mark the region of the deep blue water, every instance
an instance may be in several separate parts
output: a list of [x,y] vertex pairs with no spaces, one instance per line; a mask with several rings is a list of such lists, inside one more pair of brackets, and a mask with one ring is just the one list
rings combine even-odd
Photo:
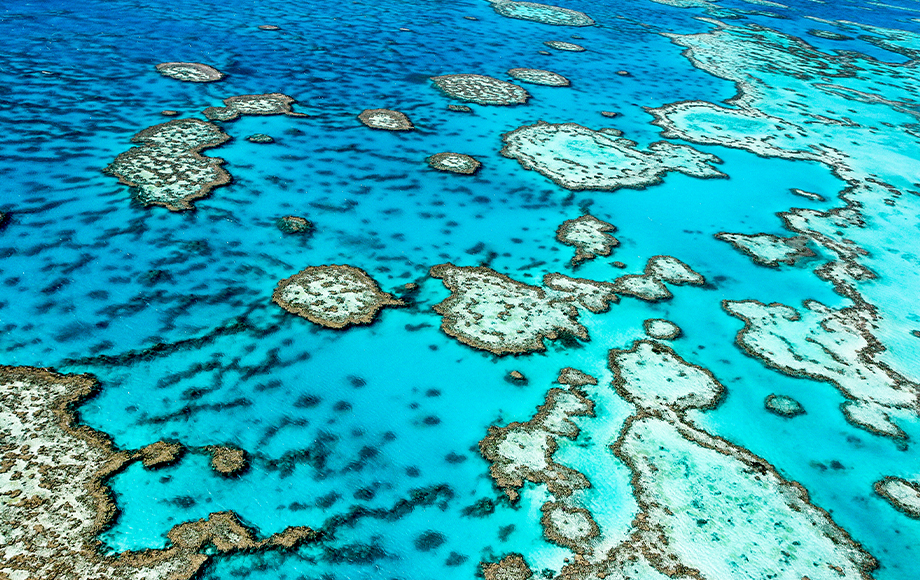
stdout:
[[[828,384],[781,375],[742,353],[732,341],[741,324],[721,311],[720,300],[749,298],[798,306],[807,298],[838,308],[849,303],[813,274],[817,259],[777,270],[760,267],[711,235],[718,231],[786,233],[777,214],[792,207],[833,208],[844,183],[818,163],[764,158],[715,145],[697,147],[718,156],[729,179],[702,180],[674,173],[647,190],[569,192],[499,154],[501,134],[537,120],[616,128],[643,146],[661,138],[645,108],[683,100],[719,102],[735,95],[735,86],[697,69],[661,32],[685,34],[710,30],[703,11],[645,2],[559,2],[592,15],[597,27],[557,27],[500,17],[486,1],[284,2],[12,2],[0,4],[0,210],[9,215],[0,233],[0,349],[3,364],[50,366],[65,372],[92,372],[102,381],[102,393],[79,410],[83,420],[132,450],[166,437],[190,446],[232,443],[251,453],[254,469],[234,480],[215,475],[203,455],[188,455],[176,466],[152,472],[135,464],[110,482],[123,512],[102,538],[111,551],[163,547],[172,525],[229,508],[267,535],[294,524],[318,527],[359,507],[377,510],[336,529],[333,541],[288,553],[218,558],[204,577],[471,578],[482,560],[522,551],[537,568],[559,568],[568,551],[544,542],[538,520],[543,491],[528,487],[519,507],[501,501],[476,446],[491,425],[529,418],[562,366],[574,366],[596,376],[597,419],[579,419],[590,453],[564,448],[559,454],[596,483],[584,496],[609,538],[625,537],[636,509],[626,469],[607,449],[631,408],[611,391],[605,353],[643,337],[642,320],[668,317],[684,330],[673,346],[687,359],[711,369],[729,390],[722,407],[698,416],[700,424],[770,460],[787,478],[803,483],[818,504],[880,561],[879,580],[911,579],[920,526],[872,494],[871,482],[890,474],[911,478],[919,473],[914,450],[849,426],[837,409],[843,397]],[[545,353],[499,359],[444,336],[431,306],[448,295],[439,281],[425,277],[434,264],[488,265],[521,281],[537,283],[546,272],[566,271],[572,250],[554,241],[555,227],[583,210],[616,225],[620,244],[610,259],[597,259],[577,270],[580,277],[609,281],[620,275],[612,259],[639,273],[654,254],[675,255],[714,282],[710,288],[676,287],[674,300],[654,305],[626,297],[607,314],[581,316],[593,339],[575,347],[550,342]],[[224,158],[234,181],[180,214],[137,204],[127,187],[100,172],[141,129],[163,122],[165,108],[193,117],[228,96],[276,91],[291,95],[308,118],[248,117],[222,125],[233,140],[207,154]],[[276,282],[310,265],[348,263],[368,271],[387,291],[411,281],[423,284],[414,308],[385,310],[373,325],[333,332],[286,313],[269,302]],[[918,31],[916,4],[902,0],[903,11],[868,2],[786,2],[786,10],[728,0],[721,9],[768,10],[785,18],[749,14],[739,19],[800,36],[821,50],[850,50],[895,63],[906,59],[862,40],[832,41],[805,35],[808,29],[828,27],[803,15]],[[453,113],[428,77],[471,72],[505,78],[505,70],[518,66],[549,69],[572,80],[570,89],[525,85],[534,98],[525,107],[474,106],[473,114]],[[206,62],[229,75],[217,84],[182,83],[159,75],[153,65],[169,61]],[[355,119],[361,110],[380,106],[408,113],[418,130],[401,134],[368,130]],[[474,155],[484,168],[472,178],[434,172],[424,158],[446,149]],[[792,422],[766,413],[762,399],[773,392],[794,395],[809,411]],[[285,236],[274,223],[286,214],[306,215],[317,227],[310,237]],[[437,494],[399,517],[386,512],[423,487]],[[539,54],[545,40],[577,41],[588,52]],[[483,497],[497,501],[495,513],[483,518],[465,516],[462,510]],[[429,529],[444,534],[444,544],[422,551],[415,540]],[[790,193],[790,187],[819,193],[829,201],[816,203]],[[276,138],[272,145],[249,144],[245,137],[260,131]],[[525,388],[504,380],[514,368],[528,375]],[[917,422],[901,423],[913,440],[920,436]],[[457,566],[446,565],[452,551],[464,557]],[[259,24],[278,24],[280,32],[259,31]],[[845,469],[826,469],[836,459]]]

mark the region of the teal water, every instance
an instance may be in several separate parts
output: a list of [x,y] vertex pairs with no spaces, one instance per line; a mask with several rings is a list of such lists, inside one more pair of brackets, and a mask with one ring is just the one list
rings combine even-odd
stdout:
[[[0,211],[8,214],[0,232],[0,311],[2,364],[49,366],[63,372],[92,372],[104,388],[78,411],[82,420],[129,450],[166,438],[191,446],[234,443],[252,456],[252,470],[232,480],[213,474],[202,454],[190,453],[175,466],[149,472],[136,463],[110,481],[122,513],[101,538],[110,552],[163,547],[172,525],[229,509],[267,536],[293,524],[325,530],[329,540],[291,552],[217,557],[204,578],[471,578],[482,562],[520,551],[536,570],[558,570],[571,552],[544,541],[538,519],[546,490],[529,484],[519,505],[510,505],[493,485],[476,445],[491,426],[530,418],[562,367],[573,366],[600,379],[590,392],[598,417],[577,419],[583,435],[562,445],[556,460],[583,471],[595,485],[581,494],[611,545],[626,537],[636,510],[626,467],[608,450],[632,408],[611,389],[605,353],[644,337],[642,320],[666,317],[684,330],[673,346],[685,359],[710,369],[729,390],[720,408],[694,415],[698,424],[766,458],[787,478],[802,483],[817,504],[879,560],[878,580],[911,579],[920,526],[872,493],[872,483],[884,476],[920,477],[913,443],[920,434],[916,415],[898,418],[909,439],[905,446],[850,426],[837,408],[844,398],[828,384],[780,374],[741,352],[733,340],[742,323],[722,312],[720,301],[750,299],[798,306],[809,298],[838,309],[851,303],[812,271],[831,257],[822,252],[791,267],[763,268],[712,235],[720,231],[788,235],[777,212],[838,207],[845,183],[820,162],[771,158],[712,144],[696,148],[719,157],[728,179],[700,180],[674,172],[646,190],[570,192],[500,154],[502,134],[538,120],[616,128],[643,147],[662,138],[646,109],[688,99],[719,103],[736,95],[735,85],[699,69],[662,33],[691,34],[712,30],[707,14],[739,26],[759,25],[801,38],[822,51],[856,51],[855,60],[903,63],[910,59],[859,38],[878,36],[850,25],[832,26],[804,16],[917,31],[915,3],[796,2],[783,9],[727,0],[709,8],[677,8],[653,2],[562,3],[590,14],[598,26],[571,29],[500,17],[486,1],[349,3],[153,3],[117,0],[109,2],[13,2],[1,7],[0,127]],[[605,281],[642,270],[648,258],[662,253],[677,257],[708,278],[707,287],[675,287],[673,300],[652,304],[626,297],[607,314],[581,314],[592,340],[574,344],[551,342],[544,353],[500,358],[464,346],[439,331],[440,317],[430,309],[449,293],[426,273],[434,264],[484,265],[533,285],[547,272],[570,273],[571,249],[554,241],[556,227],[586,210],[617,227],[618,248],[578,269],[576,276]],[[902,149],[902,158],[864,160],[903,192],[894,210],[877,199],[863,208],[869,227],[853,234],[879,278],[858,288],[885,320],[876,336],[890,349],[883,358],[908,377],[919,377],[915,327],[917,198],[914,72],[908,69],[902,85],[862,79],[849,85],[902,102],[901,108],[851,101],[851,119],[874,126],[879,149]],[[223,158],[234,180],[181,214],[137,204],[127,187],[101,172],[139,130],[165,121],[164,108],[192,118],[229,96],[274,91],[291,95],[308,118],[247,116],[222,126],[233,140],[204,154]],[[346,263],[365,269],[389,292],[410,281],[422,284],[410,308],[384,310],[374,324],[337,331],[320,328],[269,303],[276,283],[310,265]],[[427,78],[440,74],[473,73],[501,77],[512,67],[546,68],[571,79],[571,88],[525,85],[533,100],[515,108],[472,105],[473,114],[455,113]],[[168,61],[204,61],[229,75],[222,82],[200,85],[161,77],[153,65]],[[409,115],[418,130],[400,134],[369,130],[355,119],[362,109],[393,108]],[[427,156],[447,149],[475,156],[484,168],[472,177],[435,172],[424,163]],[[806,92],[816,113],[841,103],[777,66],[768,82]],[[794,396],[809,412],[791,421],[767,413],[762,402],[770,392]],[[285,236],[274,223],[286,214],[304,215],[317,226],[309,237]],[[577,41],[587,52],[552,52],[545,40]],[[474,518],[464,511],[484,498],[495,503],[494,513]],[[808,35],[817,27],[853,37],[838,42]],[[277,142],[258,146],[244,138],[265,132]],[[514,369],[528,376],[524,387],[504,379]],[[794,195],[792,187],[822,195],[824,203]],[[278,24],[278,32],[259,31],[259,24]]]

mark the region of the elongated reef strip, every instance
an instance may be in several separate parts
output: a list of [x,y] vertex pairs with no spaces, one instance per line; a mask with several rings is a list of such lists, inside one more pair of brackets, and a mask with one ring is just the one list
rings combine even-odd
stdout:
[[169,62],[156,65],[156,70],[163,75],[180,81],[204,83],[219,81],[225,77],[223,73],[216,69],[208,65],[200,63],[182,62]]

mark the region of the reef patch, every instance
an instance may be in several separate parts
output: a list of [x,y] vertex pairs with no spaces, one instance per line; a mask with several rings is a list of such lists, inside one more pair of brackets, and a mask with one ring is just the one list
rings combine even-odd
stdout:
[[545,24],[561,26],[594,26],[594,21],[586,14],[578,11],[555,6],[536,3],[502,0],[490,0],[495,11],[499,14],[510,18],[533,21]]
[[659,340],[672,340],[679,337],[682,332],[680,327],[671,321],[664,319],[646,319],[643,323],[645,333],[651,338]]
[[452,293],[448,298],[433,307],[443,318],[441,328],[445,333],[470,346],[500,355],[545,350],[544,339],[555,340],[565,335],[588,340],[588,331],[577,322],[578,312],[576,304],[594,312],[603,312],[617,299],[610,284],[588,280],[570,278],[560,274],[549,274],[544,277],[544,288],[519,282],[486,267],[460,267],[447,263],[432,267],[429,274],[434,278],[439,278]]
[[612,252],[613,248],[619,245],[619,241],[608,232],[616,232],[616,227],[589,214],[585,214],[581,217],[564,221],[556,230],[556,239],[563,244],[574,247],[577,252],[570,262],[571,266],[575,267],[584,261],[593,259],[597,256],[609,256]]
[[526,103],[530,95],[525,89],[514,84],[487,76],[475,74],[455,74],[430,77],[436,87],[449,96],[456,99],[484,105],[513,105]]
[[471,156],[464,154],[452,152],[442,152],[428,157],[426,161],[431,168],[441,171],[470,175],[475,174],[483,164]]
[[393,131],[406,131],[413,130],[414,127],[409,118],[402,112],[386,109],[370,109],[362,111],[357,118],[366,126],[375,129]]
[[218,81],[226,77],[222,72],[208,65],[200,63],[184,62],[168,62],[156,65],[156,70],[163,75],[173,79],[187,82],[206,83]]
[[764,399],[764,407],[770,412],[783,417],[790,418],[807,413],[800,403],[791,397],[783,395],[771,394]]
[[770,234],[763,233],[749,235],[721,232],[714,235],[717,239],[727,242],[735,248],[751,258],[757,264],[775,268],[781,263],[788,265],[793,265],[801,258],[816,256],[815,252],[807,247],[808,239],[803,236],[796,236],[785,238]]
[[557,87],[564,87],[570,85],[570,81],[565,77],[557,73],[541,69],[523,68],[514,68],[507,71],[510,76],[520,81],[535,84]]
[[0,576],[11,578],[90,578],[133,579],[166,578],[188,580],[196,576],[212,554],[273,549],[289,549],[317,538],[314,531],[305,527],[290,528],[261,540],[230,512],[212,513],[208,519],[176,525],[167,534],[173,545],[165,549],[105,555],[97,535],[113,522],[117,509],[105,481],[134,461],[149,461],[152,456],[168,452],[166,446],[151,446],[139,451],[117,450],[106,435],[76,422],[73,409],[96,392],[98,385],[90,375],[63,375],[35,367],[0,367],[0,444],[6,449],[0,474],[0,524],[5,531],[0,537]]
[[310,266],[294,275],[279,282],[273,294],[273,301],[287,311],[307,319],[315,324],[337,329],[359,324],[370,324],[375,318],[379,310],[387,306],[403,306],[404,302],[387,293],[381,291],[377,283],[364,270],[348,265]]
[[557,50],[569,52],[583,52],[587,50],[583,47],[577,44],[561,41],[545,41],[544,44],[548,46]]
[[640,189],[661,182],[665,173],[675,171],[702,178],[725,178],[725,174],[716,169],[712,164],[721,163],[720,159],[710,154],[702,153],[691,147],[664,141],[653,143],[644,151],[637,148],[637,143],[621,137],[619,131],[609,129],[593,130],[575,123],[552,124],[540,121],[532,125],[525,125],[503,135],[504,146],[500,152],[505,156],[517,160],[524,169],[537,171],[560,186],[572,190],[616,190],[622,188]]
[[886,500],[897,510],[914,519],[920,519],[920,484],[897,477],[889,476],[873,484],[875,492]]
[[104,169],[105,173],[118,177],[120,182],[136,189],[135,198],[144,205],[161,205],[173,211],[184,211],[192,208],[191,201],[208,195],[213,188],[230,183],[231,177],[221,166],[225,160],[214,157],[206,157],[199,155],[202,150],[220,145],[230,138],[216,125],[195,119],[177,119],[145,129],[132,137],[131,142],[142,144],[116,156],[115,160]]
[[671,299],[673,295],[664,283],[666,282],[676,285],[705,285],[705,278],[680,260],[671,256],[659,255],[649,259],[643,274],[634,274],[621,276],[612,283],[616,293],[635,297],[643,300],[653,302]]
[[292,97],[279,93],[244,95],[230,97],[223,100],[224,107],[207,107],[202,113],[211,121],[232,121],[243,115],[285,115],[299,117],[307,116],[301,113],[294,112],[291,105],[296,102]]

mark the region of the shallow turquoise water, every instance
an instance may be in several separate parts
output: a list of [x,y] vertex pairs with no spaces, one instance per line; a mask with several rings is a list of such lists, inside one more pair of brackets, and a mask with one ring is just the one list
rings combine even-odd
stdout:
[[[744,354],[732,341],[742,323],[721,311],[720,300],[755,299],[798,306],[809,298],[837,308],[850,303],[812,273],[827,255],[775,270],[763,268],[711,236],[718,231],[787,234],[776,214],[794,207],[828,210],[845,184],[820,163],[765,158],[720,146],[697,147],[720,158],[728,179],[701,180],[673,172],[646,190],[568,192],[499,153],[502,134],[538,120],[617,128],[642,147],[662,138],[644,108],[685,100],[724,101],[736,93],[734,85],[697,69],[661,32],[688,34],[711,30],[700,8],[681,9],[650,2],[563,3],[590,14],[599,25],[577,29],[502,18],[485,2],[243,3],[230,10],[219,2],[156,4],[118,0],[104,3],[14,2],[0,9],[4,64],[0,72],[0,173],[5,179],[0,205],[8,220],[0,233],[0,311],[3,364],[50,366],[65,372],[91,372],[101,380],[103,392],[80,409],[80,418],[132,450],[166,437],[190,446],[233,443],[252,454],[253,470],[233,480],[212,473],[203,454],[189,454],[178,465],[153,472],[135,464],[111,481],[122,514],[101,539],[111,551],[163,547],[172,525],[229,508],[267,535],[294,524],[333,531],[329,542],[288,553],[218,557],[204,577],[470,578],[482,561],[521,551],[537,569],[558,569],[570,552],[544,541],[538,521],[544,490],[530,486],[516,507],[501,499],[475,446],[491,426],[529,418],[562,367],[573,366],[596,376],[597,419],[580,419],[580,442],[560,449],[558,460],[582,470],[596,485],[583,496],[610,541],[624,537],[636,509],[626,468],[607,450],[632,408],[611,390],[605,354],[643,337],[642,320],[667,317],[684,330],[673,346],[688,360],[711,369],[729,391],[720,408],[697,415],[698,423],[769,460],[785,477],[803,483],[818,504],[880,561],[879,580],[910,579],[920,527],[873,494],[871,484],[884,475],[919,476],[912,443],[920,434],[916,420],[899,423],[912,438],[905,447],[847,425],[837,408],[844,398],[828,384],[779,374]],[[707,277],[709,287],[677,287],[669,302],[652,304],[626,297],[607,314],[581,316],[592,340],[574,345],[550,342],[546,353],[500,358],[461,345],[438,330],[440,319],[430,308],[448,294],[426,271],[438,263],[486,264],[523,282],[536,283],[548,272],[567,272],[572,250],[554,241],[555,227],[585,210],[617,226],[619,243],[611,258],[594,260],[576,271],[579,277],[610,281],[624,272],[610,266],[617,259],[637,274],[652,255],[673,254]],[[181,214],[135,203],[126,187],[100,172],[141,129],[164,121],[164,108],[192,117],[232,95],[273,91],[292,95],[309,118],[247,117],[222,125],[234,140],[205,154],[224,158],[234,181]],[[345,262],[368,271],[388,292],[409,281],[423,285],[411,309],[385,310],[374,324],[341,332],[320,328],[269,304],[276,282],[307,266]],[[826,26],[804,15],[917,31],[919,13],[864,3],[785,2],[786,10],[727,0],[719,9],[770,10],[784,17],[734,12],[742,24],[757,24],[801,37],[822,50],[849,50],[894,63],[907,59],[858,38],[832,42],[806,33]],[[919,376],[913,330],[920,312],[902,305],[918,288],[914,271],[893,267],[880,203],[876,221],[858,242],[870,251],[865,265],[886,275],[860,289],[893,322],[881,337],[895,366],[909,376]],[[514,66],[545,68],[570,78],[570,89],[525,85],[534,98],[525,107],[474,106],[472,115],[447,111],[450,99],[433,89],[427,77],[452,73],[503,74]],[[201,85],[162,78],[152,67],[162,61],[204,61],[229,75],[219,83]],[[410,115],[418,130],[403,134],[368,130],[354,118],[362,109],[395,108]],[[427,156],[447,149],[471,154],[485,164],[473,177],[437,173],[424,164]],[[762,399],[772,392],[793,395],[809,413],[790,421],[766,413]],[[274,222],[285,214],[305,215],[318,227],[310,237],[284,236]],[[916,196],[903,195],[897,219],[903,232],[916,232]],[[577,41],[588,52],[539,54],[545,40]],[[485,497],[497,502],[494,513],[478,519],[463,510]],[[418,548],[415,541],[428,530],[443,534],[443,544]],[[419,489],[430,491],[407,512],[392,509]],[[885,109],[877,121],[908,123],[912,114]],[[276,138],[272,145],[252,145],[244,137],[260,131]],[[820,194],[828,201],[815,202],[789,192],[792,187]],[[527,374],[526,387],[504,380],[512,369]],[[268,22],[282,31],[259,31]]]

